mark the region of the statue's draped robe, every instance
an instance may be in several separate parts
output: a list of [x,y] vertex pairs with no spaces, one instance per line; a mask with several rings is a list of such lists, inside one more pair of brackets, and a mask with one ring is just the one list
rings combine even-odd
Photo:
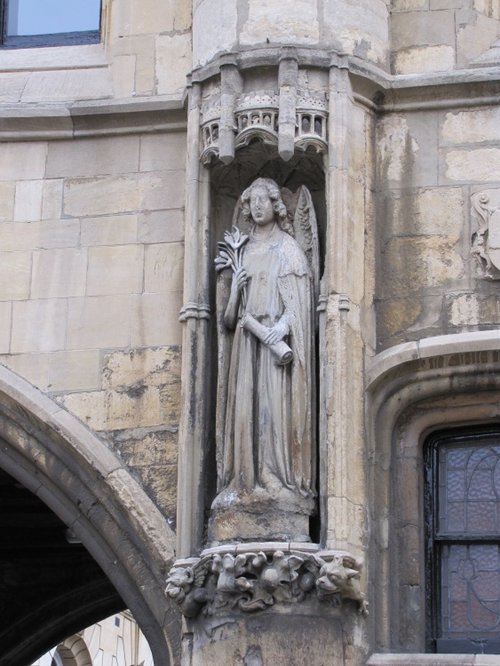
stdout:
[[275,224],[268,238],[260,240],[251,237],[244,249],[243,264],[248,276],[246,288],[246,309],[240,301],[239,320],[246,311],[265,326],[271,327],[285,315],[289,326],[289,335],[284,338],[293,351],[293,360],[288,366],[278,366],[271,350],[237,322],[234,334],[219,326],[219,335],[225,336],[219,351],[219,383],[217,413],[218,431],[219,491],[251,492],[260,487],[274,494],[284,487],[303,496],[312,495],[313,453],[313,393],[314,341],[312,279],[306,256],[296,241]]

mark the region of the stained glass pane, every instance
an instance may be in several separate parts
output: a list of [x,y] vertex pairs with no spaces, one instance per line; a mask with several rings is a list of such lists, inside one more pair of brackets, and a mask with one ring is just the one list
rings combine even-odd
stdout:
[[441,617],[443,638],[462,638],[485,637],[500,628],[500,546],[492,544],[467,545],[452,545],[443,547],[441,561],[441,596],[442,602]]
[[453,534],[490,535],[498,531],[500,524],[500,446],[445,446],[439,448],[439,478],[438,499],[439,509],[438,530],[442,535]]
[[[500,435],[484,431],[466,440],[463,434],[436,439],[428,459],[428,471],[429,508],[437,506],[437,519],[431,518],[433,548],[431,552],[429,587],[430,598],[436,601],[436,615],[429,627],[430,647],[438,652],[451,653],[486,653],[500,655]],[[439,589],[434,589],[432,581],[437,579]]]
[[7,0],[7,36],[23,36],[99,30],[101,0]]

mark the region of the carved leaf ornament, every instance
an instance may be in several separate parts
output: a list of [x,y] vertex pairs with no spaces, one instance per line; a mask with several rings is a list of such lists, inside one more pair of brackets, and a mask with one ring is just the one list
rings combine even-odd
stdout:
[[368,615],[368,605],[359,585],[361,565],[350,555],[332,551],[316,554],[293,551],[276,550],[242,553],[216,553],[194,558],[187,564],[180,562],[173,567],[167,580],[166,595],[176,602],[185,617],[195,617],[199,614],[211,615],[235,609],[245,612],[261,611],[273,606],[300,602],[312,597],[327,605],[336,607],[348,602],[356,602],[359,615]]

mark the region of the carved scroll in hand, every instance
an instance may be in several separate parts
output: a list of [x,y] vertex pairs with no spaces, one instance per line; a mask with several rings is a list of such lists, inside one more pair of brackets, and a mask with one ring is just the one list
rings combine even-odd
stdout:
[[[240,325],[259,339],[264,344],[270,329],[259,322],[249,313],[245,313],[240,321]],[[293,357],[293,353],[290,347],[283,341],[276,342],[278,343],[267,345],[275,357],[278,365],[286,365],[292,361]]]

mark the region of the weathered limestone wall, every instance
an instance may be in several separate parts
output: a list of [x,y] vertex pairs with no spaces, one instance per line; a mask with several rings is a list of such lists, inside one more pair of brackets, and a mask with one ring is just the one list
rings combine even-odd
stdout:
[[[437,430],[498,422],[496,381],[500,316],[495,251],[495,216],[500,194],[500,118],[497,101],[498,63],[498,4],[431,2],[394,2],[392,18],[392,60],[394,76],[376,130],[377,206],[377,248],[376,281],[377,351],[383,352],[367,363],[367,438],[369,483],[371,487],[371,579],[388,581],[386,596],[372,586],[371,606],[378,619],[372,624],[374,650],[421,653],[429,651],[428,632],[429,591],[426,587],[425,535],[428,516],[424,512],[423,452],[427,436]],[[370,664],[390,663],[382,653],[368,660]],[[455,663],[455,655],[443,656],[443,663]],[[391,655],[400,664],[405,659]],[[491,270],[484,267],[491,260]]]
[[[153,95],[176,99],[184,94],[186,76],[191,68],[191,3],[184,0],[161,2],[154,0],[106,0],[103,4],[102,27],[103,41],[99,44],[30,49],[3,50],[0,54],[0,103],[7,104],[43,102],[64,102],[115,98],[120,99]],[[171,64],[175,58],[175,67]]]
[[[191,68],[191,3],[183,0],[107,0],[103,2],[102,43],[48,48],[3,50],[0,54],[1,151],[0,165],[0,361],[50,395],[116,448],[167,517],[174,520],[175,502],[181,330],[177,319],[182,300],[185,137],[181,110],[174,122],[178,131],[158,133],[170,121],[157,110],[181,109],[187,74]],[[108,106],[120,99],[120,108]]]
[[2,146],[0,169],[1,212],[0,231],[0,361],[52,396],[94,430],[110,440],[130,466],[136,469],[148,491],[168,517],[175,515],[176,453],[180,359],[180,325],[178,321],[182,287],[185,136],[184,132],[73,140],[8,143]]
[[357,0],[353,3],[342,0],[272,0],[266,3],[259,0],[244,0],[229,3],[222,0],[195,0],[193,4],[193,65],[204,65],[222,51],[250,49],[260,46],[283,44],[298,46],[316,46],[356,55],[385,67],[388,61],[388,10],[385,0]]
[[466,66],[487,51],[491,45],[500,35],[500,8],[495,0],[391,0],[391,61],[392,69],[395,74],[421,73],[435,71],[446,71]]
[[377,302],[379,347],[383,347],[432,335],[496,327],[500,322],[498,299],[498,283],[478,276],[478,263],[471,255],[472,235],[477,229],[471,211],[471,194],[500,186],[500,115],[497,107],[480,107],[463,110],[426,111],[404,114],[389,114],[378,125],[379,251]]
[[191,68],[191,2],[184,0],[159,1],[155,0],[112,0],[106,4],[106,50],[111,65],[115,97],[162,95],[175,96],[184,92],[187,75]]

